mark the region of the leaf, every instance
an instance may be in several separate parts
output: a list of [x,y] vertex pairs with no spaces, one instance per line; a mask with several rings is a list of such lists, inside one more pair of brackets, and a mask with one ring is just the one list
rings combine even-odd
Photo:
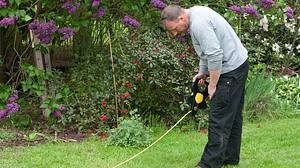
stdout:
[[32,19],[32,17],[28,15],[25,15],[24,20],[25,21],[27,22]]
[[52,108],[53,107],[55,109],[59,109],[60,105],[58,104],[53,104]]
[[36,139],[37,135],[36,133],[31,133],[30,135],[29,133],[28,140],[32,141]]
[[41,91],[35,91],[35,92],[38,96],[42,96],[43,94],[43,92]]
[[21,4],[21,0],[14,0],[15,4],[18,6]]
[[45,117],[47,118],[51,116],[49,115],[53,112],[49,109],[45,109]]

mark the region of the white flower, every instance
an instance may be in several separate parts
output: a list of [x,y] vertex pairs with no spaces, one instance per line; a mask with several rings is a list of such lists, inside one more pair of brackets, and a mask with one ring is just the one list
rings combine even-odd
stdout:
[[[293,22],[290,22],[292,23],[285,22],[285,26],[289,29],[291,33],[294,33],[295,31],[295,24],[297,23]],[[299,30],[298,29],[298,31],[299,31]]]
[[292,49],[292,44],[285,44],[285,47],[289,50],[291,51]]
[[265,14],[264,16],[260,21],[260,26],[264,27],[263,28],[263,30],[268,31],[268,25],[269,27],[268,22],[268,20]]
[[256,34],[255,37],[255,39],[260,39],[262,37],[258,34]]
[[271,18],[272,21],[276,19],[274,15],[272,15]]
[[276,43],[272,45],[273,52],[274,51],[277,53],[281,52],[280,51],[280,46]]
[[296,48],[296,49],[300,51],[300,43]]
[[262,44],[263,43],[267,46],[269,46],[271,44],[267,41],[269,40],[265,38],[262,40]]

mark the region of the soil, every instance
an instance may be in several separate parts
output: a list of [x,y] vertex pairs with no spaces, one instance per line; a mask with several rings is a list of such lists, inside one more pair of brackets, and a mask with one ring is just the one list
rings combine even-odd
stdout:
[[55,132],[47,130],[43,131],[43,133],[37,133],[37,136],[32,141],[27,138],[30,133],[32,133],[32,131],[28,131],[12,130],[3,130],[2,128],[1,132],[6,132],[15,133],[15,137],[13,137],[9,139],[0,140],[0,149],[3,148],[9,147],[28,146],[32,146],[40,144],[45,144],[55,142],[63,142],[67,143],[72,142],[81,142],[84,140],[93,136],[97,136],[98,140],[103,140],[107,139],[108,135],[107,133],[101,133],[97,135],[92,131],[90,131],[78,133],[72,130],[66,130],[55,134]]

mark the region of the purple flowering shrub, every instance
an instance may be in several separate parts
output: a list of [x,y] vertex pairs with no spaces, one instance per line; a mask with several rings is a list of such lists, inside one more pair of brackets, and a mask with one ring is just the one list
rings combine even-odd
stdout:
[[[241,5],[235,4],[231,4],[227,6],[229,12],[225,15],[237,29],[237,31],[249,51],[250,59],[254,63],[264,63],[271,64],[274,69],[279,69],[282,65],[288,67],[295,62],[300,61],[300,58],[295,57],[298,52],[299,54],[300,42],[295,38],[300,35],[300,29],[295,18],[300,17],[295,15],[294,9],[288,3],[280,1],[281,2],[270,0],[257,0],[256,3],[246,2]],[[300,68],[300,67],[294,65],[294,68]]]
[[140,24],[136,19],[130,17],[130,16],[126,16],[122,19],[122,23],[127,27],[130,27],[137,28],[141,25]]
[[0,8],[6,8],[8,4],[8,0],[0,0]]

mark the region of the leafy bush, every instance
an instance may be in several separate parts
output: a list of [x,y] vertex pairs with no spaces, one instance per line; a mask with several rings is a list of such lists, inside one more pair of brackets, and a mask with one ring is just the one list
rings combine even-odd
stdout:
[[299,83],[299,77],[297,76],[292,77],[286,76],[281,76],[283,77],[277,78],[275,79],[276,83],[275,88],[276,97],[281,100],[285,100],[288,102],[286,103],[292,104],[295,108],[296,109],[300,109],[300,87],[298,81]]
[[109,101],[113,96],[113,84],[110,66],[109,61],[104,55],[99,54],[94,57],[90,57],[87,59],[78,63],[72,68],[68,72],[65,78],[68,82],[66,83],[69,87],[72,94],[65,100],[66,106],[66,110],[64,118],[64,123],[73,127],[79,130],[89,128],[94,128],[98,126],[99,122],[99,117],[103,114],[109,115],[111,119],[115,118],[110,113],[114,110],[106,111],[106,113],[102,107],[101,102],[108,101],[106,106],[115,105]]
[[198,63],[196,55],[192,48],[186,43],[182,43],[175,39],[170,37],[166,32],[161,32],[158,28],[132,38],[124,44],[122,59],[119,64],[120,68],[117,75],[124,81],[122,82],[129,81],[135,85],[136,89],[134,93],[132,93],[132,102],[131,106],[138,109],[140,111],[143,118],[149,121],[152,115],[159,115],[164,122],[169,126],[179,119],[180,114],[185,112],[189,109],[180,109],[181,105],[180,102],[185,102],[185,97],[190,94],[190,86],[192,78],[197,72],[198,67]]
[[142,147],[148,145],[151,141],[150,135],[148,131],[144,128],[143,124],[139,119],[135,117],[130,117],[132,118],[122,120],[118,128],[115,128],[110,131],[110,135],[108,139],[109,144],[112,145],[127,147],[129,146],[136,147]]

